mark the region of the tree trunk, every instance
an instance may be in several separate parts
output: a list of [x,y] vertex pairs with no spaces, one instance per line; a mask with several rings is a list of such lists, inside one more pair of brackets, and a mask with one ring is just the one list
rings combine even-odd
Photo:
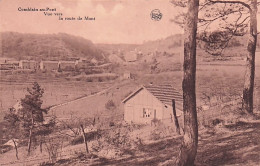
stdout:
[[183,90],[183,102],[184,124],[184,133],[182,145],[180,149],[180,152],[176,161],[176,165],[181,166],[193,166],[195,158],[197,153],[198,137],[198,126],[197,122],[196,101],[195,83],[196,81],[196,34],[197,30],[198,12],[199,0],[189,0],[187,6],[188,4],[188,10],[186,15],[184,31],[184,63],[183,67],[184,69],[183,84],[182,82]]
[[41,138],[40,143],[40,151],[42,154],[42,145],[43,143]]
[[16,152],[16,156],[17,160],[19,160],[18,155],[18,151],[16,143],[14,139],[11,140],[13,141],[15,148]]
[[32,123],[29,131],[29,135],[28,148],[28,157],[30,155],[31,147],[32,138],[32,134],[33,130],[32,132],[34,124],[33,112],[31,112],[31,119],[32,117],[31,122]]
[[247,48],[248,53],[247,54],[246,65],[246,69],[244,81],[244,85],[242,103],[242,107],[244,111],[251,114],[252,112],[253,114],[253,96],[254,88],[255,68],[255,55],[257,40],[257,0],[252,0],[251,2],[249,12],[250,10],[250,19],[249,32],[249,36]]
[[180,136],[180,129],[178,120],[176,112],[175,104],[175,100],[173,98],[172,102],[172,106],[173,110],[174,119],[176,130],[176,131]]
[[28,145],[28,151],[27,149],[28,153],[28,157],[30,154],[31,149],[32,135],[32,127],[29,132],[29,136]]
[[81,129],[82,129],[83,137],[85,145],[87,155],[89,152],[86,138],[86,135],[84,131],[83,125],[80,125]]

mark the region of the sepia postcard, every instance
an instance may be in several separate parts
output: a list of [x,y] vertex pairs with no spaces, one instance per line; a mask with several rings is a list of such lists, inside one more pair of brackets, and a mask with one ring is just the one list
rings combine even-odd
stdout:
[[257,0],[0,0],[0,166],[39,165],[43,166],[56,165],[116,165],[120,166],[195,165],[200,166],[225,165],[260,166],[260,40],[259,36],[260,16],[258,8],[260,4]]

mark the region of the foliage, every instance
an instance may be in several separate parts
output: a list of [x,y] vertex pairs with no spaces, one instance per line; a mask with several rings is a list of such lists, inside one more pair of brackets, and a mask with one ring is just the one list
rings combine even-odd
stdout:
[[95,46],[92,42],[83,38],[70,35],[64,33],[54,34],[46,34],[42,35],[38,34],[24,34],[12,32],[5,32],[1,34],[2,36],[3,43],[2,47],[3,51],[3,56],[6,56],[14,58],[18,60],[25,59],[32,59],[57,60],[70,60],[76,57],[85,57],[86,59],[90,59],[94,58],[100,61],[107,61],[106,57],[102,56],[102,51]]
[[[101,136],[101,135],[100,131],[93,131],[85,133],[86,139],[88,141],[94,140],[100,138]],[[70,144],[75,145],[79,144],[84,143],[84,141],[82,135],[80,135],[71,140]]]
[[8,123],[5,125],[9,127],[5,129],[5,136],[9,139],[19,138],[19,132],[17,132],[19,129],[19,121],[20,121],[18,116],[15,112],[15,109],[14,108],[10,108],[8,112],[6,114],[4,118],[4,120]]
[[22,99],[20,103],[21,107],[19,108],[10,108],[8,113],[6,114],[4,119],[7,123],[8,131],[6,134],[10,139],[18,138],[21,140],[23,140],[29,136],[28,149],[28,154],[30,151],[31,142],[33,139],[36,143],[37,137],[40,137],[42,138],[47,135],[51,133],[53,128],[55,124],[55,118],[53,118],[47,123],[43,123],[44,121],[44,115],[42,114],[47,114],[48,110],[46,109],[41,108],[41,106],[43,102],[41,99],[43,95],[44,91],[37,82],[34,82],[32,88],[28,88],[27,90],[28,94]]
[[109,110],[112,110],[116,108],[116,105],[113,100],[107,100],[109,101],[105,104],[105,108]]
[[[198,32],[197,39],[202,42],[202,48],[208,53],[212,55],[222,55],[224,49],[227,47],[233,46],[232,41],[233,37],[241,36],[245,35],[248,31],[248,24],[250,19],[248,10],[246,6],[241,3],[229,3],[228,1],[221,3],[221,1],[202,0],[200,3],[198,25]],[[178,24],[183,27],[185,16],[186,18],[186,13],[183,12],[178,15],[172,21]],[[176,6],[183,8],[187,8],[187,1],[175,0],[171,2]],[[241,45],[244,44],[242,40]],[[241,44],[236,43],[237,46]]]
[[43,113],[47,114],[47,110],[46,109],[42,109],[41,106],[43,102],[41,99],[43,95],[44,91],[37,82],[34,82],[33,86],[31,89],[27,88],[27,92],[30,93],[26,95],[24,99],[21,99],[21,104],[22,108],[20,110],[19,108],[18,114],[21,124],[22,130],[23,128],[27,134],[30,129],[42,124],[41,123],[45,120],[44,119]]
[[130,147],[133,142],[131,141],[129,133],[134,129],[130,126],[125,127],[121,126],[113,126],[115,127],[110,127],[110,129],[106,130],[102,130],[100,136],[92,145],[92,149],[95,151],[99,152],[103,150],[110,149],[110,150],[115,148],[118,149],[124,149],[128,147]]
[[52,163],[55,162],[60,155],[62,151],[63,143],[62,138],[56,139],[58,138],[53,139],[55,138],[51,138],[47,139],[45,143],[46,147],[46,151],[47,150],[49,155],[49,159]]

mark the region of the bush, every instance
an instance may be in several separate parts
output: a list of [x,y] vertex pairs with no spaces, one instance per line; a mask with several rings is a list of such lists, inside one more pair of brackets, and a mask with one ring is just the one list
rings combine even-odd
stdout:
[[0,145],[0,154],[5,153],[11,150],[12,148],[13,150],[13,147],[9,145]]
[[93,79],[92,78],[88,78],[87,77],[86,82],[93,82]]
[[103,78],[99,77],[98,78],[98,82],[103,82]]
[[116,106],[114,102],[112,101],[114,100],[107,100],[109,101],[105,104],[105,108],[109,110],[112,110],[116,108]]
[[150,134],[150,139],[153,140],[157,140],[171,136],[172,136],[173,133],[176,133],[174,129],[170,127],[165,126],[163,123],[158,123],[155,129],[152,130]]
[[[92,132],[85,133],[86,137],[86,140],[89,141],[97,139],[101,137],[101,135],[100,131],[90,131]],[[84,140],[82,135],[81,135],[79,136],[78,136],[71,141],[70,143],[71,145],[75,145],[84,143]]]
[[[126,127],[120,127],[116,126],[112,128],[110,129],[112,130],[104,130],[101,137],[93,142],[91,147],[93,151],[99,152],[109,150],[107,151],[120,150],[120,151],[123,149],[129,148],[133,142],[130,138],[130,136],[129,134],[132,128]],[[119,154],[118,152],[117,154]]]
[[50,139],[45,142],[46,147],[46,151],[47,150],[49,155],[49,159],[52,163],[56,162],[56,161],[61,154],[63,145],[63,141],[59,140],[57,140],[50,138],[52,139]]

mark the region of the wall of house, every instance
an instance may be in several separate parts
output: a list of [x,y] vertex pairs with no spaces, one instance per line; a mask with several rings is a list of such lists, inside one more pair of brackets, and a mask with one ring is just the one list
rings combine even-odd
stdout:
[[35,62],[29,62],[29,65],[30,69],[37,69],[38,67],[37,68],[38,64],[38,63],[34,61]]
[[37,69],[38,67],[37,68],[38,64],[38,63],[34,61],[20,61],[19,63],[19,67],[22,69]]
[[22,61],[22,62],[19,63],[19,67],[23,69],[30,69],[30,64],[27,62]]
[[[141,123],[151,123],[151,120],[155,117],[158,119],[162,119],[163,117],[163,104],[155,97],[149,92],[147,90],[143,89],[141,91],[127,101],[126,102],[124,105],[125,114],[124,115],[124,120],[128,122]],[[151,116],[149,117],[144,117],[144,109],[152,111],[151,112]],[[156,114],[155,112],[154,110],[156,110]]]
[[53,63],[41,62],[40,66],[41,70],[49,70],[49,71],[53,70],[57,70],[58,68],[58,63]]

